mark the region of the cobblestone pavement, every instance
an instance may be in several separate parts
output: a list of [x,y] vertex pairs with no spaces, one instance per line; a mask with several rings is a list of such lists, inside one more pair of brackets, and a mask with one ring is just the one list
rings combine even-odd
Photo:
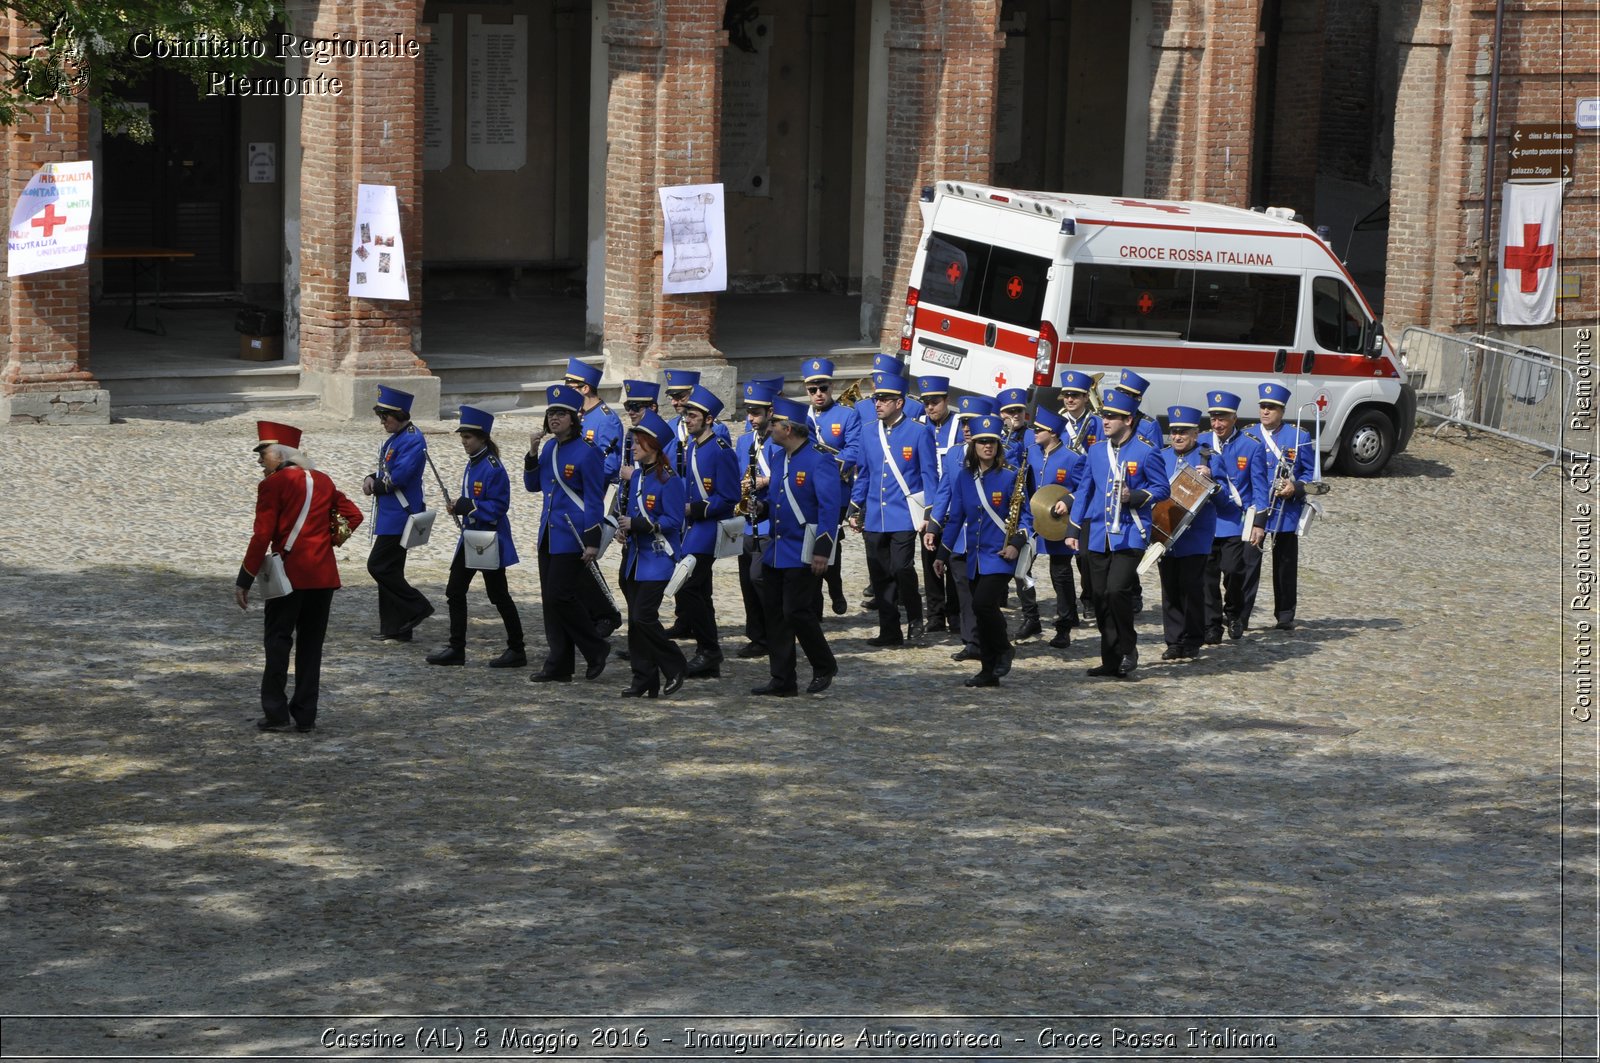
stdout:
[[[318,731],[309,736],[257,734],[261,613],[233,606],[230,586],[246,543],[255,482],[251,419],[192,424],[140,421],[99,428],[0,428],[7,513],[0,531],[0,661],[4,1013],[279,1015],[891,1015],[904,1033],[957,1026],[933,1015],[1058,1015],[1057,1031],[1111,1030],[1120,1015],[1259,1017],[1146,1020],[1153,1031],[1195,1025],[1274,1035],[1278,1056],[1326,1051],[1489,1056],[1560,1051],[1559,1021],[1292,1020],[1289,1015],[1593,1015],[1592,880],[1581,860],[1562,871],[1560,475],[1528,479],[1537,455],[1490,441],[1419,437],[1382,479],[1334,478],[1327,519],[1302,548],[1300,630],[1252,631],[1192,664],[1161,664],[1157,610],[1140,615],[1144,663],[1134,684],[1089,680],[1090,637],[1061,652],[1030,642],[1000,691],[969,692],[946,643],[874,653],[875,622],[860,611],[826,624],[844,671],[828,696],[778,701],[747,698],[765,663],[730,660],[720,681],[693,682],[670,701],[619,700],[626,668],[554,691],[481,665],[499,650],[500,623],[475,584],[467,669],[427,668],[422,656],[443,641],[444,545],[413,559],[412,577],[441,608],[412,645],[371,643],[376,595],[364,570],[365,533],[340,551],[346,588],[336,596]],[[7,1052],[313,1053],[330,1019],[8,1022]],[[378,440],[371,426],[305,418],[308,450],[352,497]],[[511,575],[533,651],[542,647],[535,566]],[[724,561],[715,583],[729,651],[741,616],[735,568]],[[461,461],[443,425],[432,442],[448,482]],[[858,539],[845,554],[852,598],[866,580]],[[991,1019],[979,1027],[1033,1040],[1037,1023]],[[523,495],[513,511],[527,557],[535,506]],[[404,1021],[349,1018],[338,1029],[388,1030]]]

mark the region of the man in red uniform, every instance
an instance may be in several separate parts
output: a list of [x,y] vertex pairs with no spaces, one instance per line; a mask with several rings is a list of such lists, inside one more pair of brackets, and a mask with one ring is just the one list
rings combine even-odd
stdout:
[[[236,580],[235,599],[241,609],[247,608],[249,592],[270,550],[280,555],[291,591],[266,600],[264,628],[265,664],[261,685],[262,718],[256,725],[262,731],[313,730],[317,716],[321,659],[333,593],[341,585],[333,549],[334,513],[342,515],[352,530],[362,522],[362,512],[336,488],[329,476],[315,471],[299,449],[301,430],[282,424],[260,421],[255,451],[265,475],[258,487],[253,534]],[[295,650],[296,689],[292,700],[285,694],[291,647]]]

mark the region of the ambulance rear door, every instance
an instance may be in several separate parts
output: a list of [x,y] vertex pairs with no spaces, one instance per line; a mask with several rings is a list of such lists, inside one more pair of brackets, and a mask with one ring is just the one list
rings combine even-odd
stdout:
[[946,374],[956,388],[990,396],[1005,387],[1028,386],[1048,289],[1059,222],[1009,209],[1004,205],[942,194],[935,205],[932,226],[925,236],[908,367],[911,374]]

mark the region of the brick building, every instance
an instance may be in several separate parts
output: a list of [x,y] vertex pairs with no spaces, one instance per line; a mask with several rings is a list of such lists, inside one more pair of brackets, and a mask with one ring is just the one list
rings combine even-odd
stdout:
[[[486,271],[543,277],[585,301],[585,329],[569,343],[603,353],[608,381],[669,363],[718,368],[717,294],[661,295],[659,186],[725,182],[729,277],[736,289],[828,291],[859,298],[861,339],[893,348],[920,226],[917,191],[941,177],[1024,187],[1294,207],[1328,233],[1395,333],[1404,325],[1477,328],[1495,0],[1134,0],[1122,5],[1063,0],[299,0],[289,23],[303,39],[417,43],[427,57],[298,53],[262,64],[265,84],[337,77],[340,93],[224,94],[195,103],[152,63],[158,144],[145,150],[100,133],[84,107],[51,108],[4,138],[12,201],[42,161],[97,160],[97,235],[104,243],[155,243],[194,249],[196,281],[284,302],[287,350],[328,411],[362,413],[378,380],[416,391],[423,412],[439,401],[422,328],[424,263],[430,278]],[[0,417],[16,420],[108,417],[108,403],[94,376],[88,329],[92,266],[17,278],[0,301]],[[1507,133],[1521,123],[1571,121],[1578,97],[1600,96],[1596,5],[1527,0],[1505,3],[1493,193],[1505,177]],[[397,188],[411,300],[363,300],[346,294],[356,184]],[[1578,290],[1558,305],[1561,324],[1594,323],[1596,314],[1596,134],[1582,133],[1565,201],[1559,266]],[[256,145],[276,148],[272,181],[246,181]],[[28,35],[14,20],[0,25],[9,50]],[[731,369],[711,377],[731,390]]]

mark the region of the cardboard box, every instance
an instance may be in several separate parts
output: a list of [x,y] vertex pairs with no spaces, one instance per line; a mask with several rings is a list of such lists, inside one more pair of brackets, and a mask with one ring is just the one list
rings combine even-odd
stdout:
[[245,335],[240,336],[240,358],[245,360],[264,361],[281,360],[281,337],[274,335]]

